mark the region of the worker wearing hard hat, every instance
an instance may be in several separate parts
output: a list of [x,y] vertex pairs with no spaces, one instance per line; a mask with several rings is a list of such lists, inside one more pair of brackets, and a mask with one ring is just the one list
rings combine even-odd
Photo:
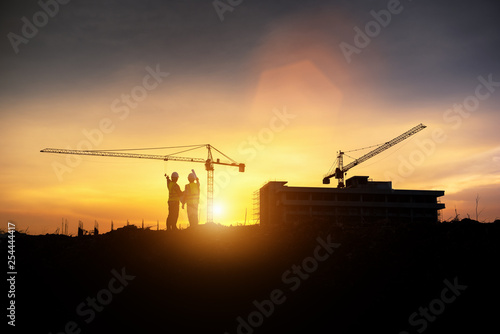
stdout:
[[166,226],[167,230],[177,230],[177,226],[176,226],[179,214],[179,204],[181,200],[183,194],[180,187],[177,183],[179,176],[177,172],[173,172],[170,180],[169,175],[165,174],[167,181],[167,187],[169,191],[168,208],[169,211],[167,219]]
[[186,184],[184,194],[182,208],[184,208],[184,206],[187,202],[187,209],[188,219],[191,227],[198,226],[198,207],[199,203],[200,187],[199,180],[193,169],[192,172],[188,176],[189,184]]

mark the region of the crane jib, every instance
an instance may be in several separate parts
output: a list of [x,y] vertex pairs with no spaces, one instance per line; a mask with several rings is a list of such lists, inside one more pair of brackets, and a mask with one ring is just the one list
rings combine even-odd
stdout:
[[325,176],[323,180],[324,185],[329,183],[328,179],[335,176],[335,178],[339,179],[339,187],[343,187],[343,181],[345,173],[350,169],[369,159],[395,145],[427,127],[421,123],[409,130],[395,138],[381,145],[359,158],[348,164],[343,167],[343,156],[344,152],[339,151],[338,160],[338,166],[336,170],[333,174]]
[[[245,164],[237,163],[211,145],[207,144],[208,145],[195,145],[195,149],[205,147],[208,149],[208,155],[207,159],[182,157],[173,155],[159,155],[147,154],[127,153],[110,151],[88,150],[75,150],[63,149],[47,148],[40,151],[40,152],[45,153],[70,154],[78,155],[95,156],[113,157],[132,158],[149,159],[169,161],[176,161],[191,162],[204,163],[207,171],[207,223],[213,223],[213,200],[214,164],[230,166],[239,168],[239,172],[245,172]],[[212,157],[211,149],[215,150],[226,158],[232,162],[220,162],[219,158],[214,161]],[[185,151],[175,153],[177,154],[185,152]]]
[[59,149],[47,148],[40,151],[46,153],[70,154],[79,155],[97,156],[130,158],[151,159],[168,161],[170,160],[175,161],[198,162],[205,162],[205,159],[197,158],[189,158],[173,156],[145,154],[127,153],[104,151],[82,150],[73,150]]

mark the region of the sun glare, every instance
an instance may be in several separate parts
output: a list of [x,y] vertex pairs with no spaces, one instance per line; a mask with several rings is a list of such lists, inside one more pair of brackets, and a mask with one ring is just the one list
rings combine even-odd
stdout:
[[221,218],[224,214],[225,210],[223,205],[219,203],[214,203],[213,208],[213,213],[215,218]]

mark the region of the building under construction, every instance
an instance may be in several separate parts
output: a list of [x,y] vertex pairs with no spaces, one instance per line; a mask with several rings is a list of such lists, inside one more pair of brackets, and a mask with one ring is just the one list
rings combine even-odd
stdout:
[[418,190],[400,190],[392,189],[392,182],[380,182],[370,181],[367,176],[355,176],[346,180],[345,188],[289,187],[286,181],[276,182],[278,181],[268,182],[259,191],[260,225],[285,224],[313,221],[326,221],[345,224],[356,224],[384,222],[432,223],[438,221],[439,210],[443,209],[445,205],[439,202],[439,197],[444,196],[444,191]]
[[369,180],[368,176],[355,176],[348,179],[344,182],[346,173],[352,168],[383,152],[393,146],[405,140],[427,127],[423,124],[419,124],[393,139],[381,144],[372,146],[377,148],[344,166],[344,156],[346,152],[339,149],[336,164],[323,179],[323,184],[330,184],[330,178],[338,179],[338,188],[292,187],[286,186],[287,182],[269,182],[259,190],[259,220],[262,225],[281,224],[309,221],[327,221],[339,223],[369,223],[381,221],[390,222],[438,222],[439,210],[444,208],[444,204],[439,202],[439,197],[444,196],[444,191],[414,190],[398,190],[392,189],[392,182],[376,182]]

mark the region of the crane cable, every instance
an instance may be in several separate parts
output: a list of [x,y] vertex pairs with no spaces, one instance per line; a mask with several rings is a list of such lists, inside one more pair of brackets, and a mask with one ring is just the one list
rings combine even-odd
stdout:
[[197,147],[192,148],[185,150],[184,150],[170,154],[168,155],[171,156],[176,155],[178,154],[187,152],[193,150],[197,149],[203,146],[199,146]]
[[385,156],[381,158],[378,160],[376,160],[369,164],[363,166],[363,168],[365,168],[378,163],[383,160],[391,156],[401,149],[406,145],[413,140],[413,138],[411,139],[401,144],[401,145]]
[[344,151],[344,155],[354,160],[357,160],[359,158],[355,158],[349,155],[345,154],[345,153]]
[[350,152],[354,152],[367,149],[370,148],[381,146],[387,143],[386,141],[385,143],[384,143],[373,145],[366,147],[356,149],[347,151],[344,151],[344,153]]
[[327,174],[325,175],[332,175],[334,173],[335,169],[337,166],[338,161],[336,158],[335,160],[332,164]]
[[204,144],[200,145],[192,145],[178,146],[164,147],[136,148],[118,149],[98,150],[90,150],[88,151],[99,152],[118,151],[128,151],[147,150],[165,149],[184,148],[189,147],[193,147],[193,149],[203,147],[207,146],[205,145],[207,144]]
[[234,163],[236,164],[238,163],[220,151],[216,148],[212,146],[210,146],[211,148],[215,150],[229,160]]
[[[378,144],[365,147],[352,150],[344,151],[343,154],[348,157],[354,160],[357,160],[357,158],[355,158],[349,155],[345,154],[347,152],[354,152],[364,150],[369,148],[378,147],[386,143],[380,143],[382,144]],[[328,172],[326,175],[332,175],[334,172],[336,167],[338,167],[338,159],[335,159],[334,163],[333,163]]]
[[[110,152],[115,151],[113,152],[126,151],[136,151],[151,150],[164,149],[185,148],[189,148],[189,149],[169,154],[169,156],[171,156],[183,153],[200,148],[205,147],[209,144],[200,144],[198,145],[188,145],[180,146],[160,147],[138,148],[115,149],[99,150],[90,150],[88,151],[97,152]],[[210,145],[210,147],[229,160],[233,163],[237,163],[237,162],[229,157],[213,146]]]

